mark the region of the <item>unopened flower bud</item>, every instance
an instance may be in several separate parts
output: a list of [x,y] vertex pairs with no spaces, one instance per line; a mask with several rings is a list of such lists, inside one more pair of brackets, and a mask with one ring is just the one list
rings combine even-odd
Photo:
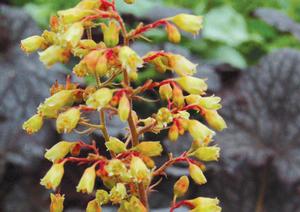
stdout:
[[191,146],[190,151],[195,151],[199,148],[204,146],[205,145],[203,141],[199,140],[193,140]]
[[70,43],[72,47],[74,47],[78,44],[81,39],[84,32],[84,30],[83,23],[79,22],[72,24],[62,36],[63,40],[68,43]]
[[190,61],[184,57],[180,55],[176,55],[170,54],[172,55],[169,55],[170,66],[172,70],[176,72],[177,74],[181,76],[192,75],[195,73],[196,73],[197,64],[194,64]]
[[171,99],[173,94],[173,90],[171,86],[169,85],[171,84],[166,84],[161,86],[160,85],[159,92],[159,93],[161,97],[163,100],[167,100]]
[[88,68],[89,72],[94,73],[95,73],[98,62],[103,53],[102,51],[98,50],[94,50],[92,51],[83,58],[82,63],[86,64],[87,68]]
[[32,134],[36,133],[42,128],[43,124],[43,117],[39,114],[37,114],[33,116],[25,122],[24,122],[22,127],[28,134]]
[[73,93],[75,93],[71,90],[63,90],[56,93],[50,97],[45,100],[45,102],[38,107],[38,112],[42,114],[43,117],[50,118],[54,118],[56,117],[58,112],[62,107],[73,104],[74,100],[74,96]]
[[173,118],[171,111],[167,108],[163,107],[164,108],[160,108],[156,116],[156,120],[160,123],[164,124],[162,125],[166,125],[171,122],[172,122]]
[[141,155],[140,156],[140,157],[149,169],[153,169],[155,167],[155,163],[153,159],[152,160],[149,156]]
[[147,142],[142,142],[137,145],[134,149],[135,150],[143,154],[144,155],[151,157],[160,156],[163,150],[162,146],[159,141],[155,142],[151,142],[149,141]]
[[117,154],[121,153],[126,151],[126,147],[125,143],[124,143],[117,138],[113,137],[110,137],[109,141],[105,143],[106,146],[108,150],[113,152]]
[[79,41],[78,45],[74,48],[72,50],[73,55],[78,57],[81,58],[82,58],[89,54],[92,50],[100,46],[94,41],[89,39],[83,39]]
[[101,1],[97,0],[81,0],[76,6],[76,8],[88,9],[92,10],[94,9],[98,9],[101,5]]
[[220,148],[215,146],[212,146],[208,147],[201,147],[196,150],[196,151],[192,153],[192,157],[193,156],[200,160],[205,161],[217,161],[219,159],[220,153]]
[[126,94],[123,94],[120,100],[118,108],[118,114],[121,121],[123,122],[127,121],[128,117],[129,117],[130,109],[130,103],[128,99]]
[[69,133],[74,129],[76,128],[78,123],[80,119],[80,110],[77,108],[72,108],[70,109],[69,109],[65,112],[61,113],[57,118],[56,123],[56,128],[58,133]]
[[51,192],[50,197],[51,201],[50,208],[50,212],[63,212],[64,207],[63,202],[64,204],[64,195],[56,194],[52,194]]
[[132,157],[130,165],[130,170],[131,174],[136,181],[139,182],[148,181],[150,176],[150,172],[149,170],[143,161],[138,157]]
[[185,104],[184,99],[183,93],[181,89],[182,88],[180,88],[177,86],[175,86],[173,90],[173,102],[177,107],[182,108],[184,105]]
[[183,135],[186,129],[187,131],[188,129],[189,121],[188,117],[187,119],[183,118],[178,118],[180,119],[176,119],[178,120],[178,124],[180,127],[179,131],[180,130],[184,131],[179,133],[182,135]]
[[91,95],[86,102],[87,105],[94,108],[99,110],[103,107],[107,106],[111,100],[113,96],[113,91],[107,88],[101,88]]
[[96,72],[98,75],[98,76],[102,77],[108,74],[108,62],[105,54],[101,55],[103,56],[100,56],[97,62],[96,67]]
[[128,4],[132,4],[135,3],[135,0],[124,0],[124,2]]
[[77,192],[88,193],[88,194],[92,193],[94,188],[96,176],[95,165],[93,165],[85,170],[84,173],[81,178],[79,182],[79,183],[76,188],[77,190]]
[[196,120],[190,120],[189,123],[189,129],[188,127],[189,132],[193,138],[193,139],[203,141],[209,137],[210,138],[214,136],[215,134],[215,132],[211,130],[203,124],[200,122]]
[[201,169],[197,165],[190,163],[189,168],[190,175],[191,177],[195,182],[196,183],[200,185],[205,184],[207,181]]
[[122,65],[122,67],[126,69],[128,73],[132,72],[136,72],[137,70],[137,68],[141,68],[142,67],[144,62],[137,53],[127,46],[122,46],[119,52],[119,59]]
[[175,26],[171,24],[167,24],[166,27],[166,29],[168,36],[169,41],[173,43],[179,43],[181,40],[181,35],[179,31]]
[[37,50],[46,48],[46,42],[44,38],[40,36],[32,36],[30,37],[25,39],[21,41],[21,49],[26,53],[31,53],[37,51]]
[[50,17],[50,27],[51,31],[55,33],[58,32],[60,23],[59,22],[59,18],[57,16],[53,15]]
[[188,104],[193,104],[198,105],[205,108],[205,109],[210,110],[217,110],[221,108],[222,107],[220,103],[221,99],[222,98],[214,96],[206,97],[202,97],[198,95],[192,94],[188,96],[187,95],[186,100]]
[[221,207],[219,207],[219,200],[216,198],[199,197],[191,200],[187,200],[187,203],[189,203],[195,206],[196,207],[192,210],[190,211],[195,212],[221,212]]
[[174,185],[174,196],[179,197],[181,197],[185,195],[189,187],[189,180],[187,176],[182,176]]
[[110,200],[113,204],[117,204],[121,202],[127,195],[127,193],[125,185],[121,183],[117,183],[116,186],[114,186],[110,192]]
[[198,34],[201,29],[202,29],[203,25],[203,19],[201,16],[197,16],[188,14],[178,14],[171,19],[179,28],[187,32],[194,34]]
[[170,141],[177,141],[177,140],[179,136],[179,130],[176,124],[174,123],[170,128],[168,133],[168,137]]
[[127,169],[124,163],[120,160],[116,159],[113,159],[109,161],[109,162],[105,167],[105,169],[108,174],[108,176],[120,176],[127,172]]
[[117,183],[117,179],[115,178],[114,178],[107,176],[103,176],[105,175],[101,176],[101,179],[105,187],[110,188],[108,189],[112,189]]
[[48,189],[56,190],[56,188],[60,185],[62,178],[64,174],[64,162],[60,162],[62,163],[56,163],[52,165],[52,166],[43,178],[41,179],[40,184],[44,186]]
[[58,14],[60,18],[64,24],[69,24],[74,23],[79,21],[85,17],[93,14],[94,12],[95,11],[88,9],[78,8],[74,7],[76,8],[72,8],[64,10],[58,11]]
[[206,111],[205,112],[205,118],[210,127],[218,131],[221,131],[228,127],[224,119],[219,115],[217,111],[212,110],[208,110]]
[[[169,64],[169,58],[166,56],[159,56],[149,62],[155,66],[155,70],[161,73],[165,73],[168,68]],[[146,57],[150,57],[157,53],[158,52],[151,52],[147,54]]]
[[186,76],[178,78],[177,77],[176,81],[185,91],[191,94],[197,94],[201,95],[205,93],[206,92],[208,87],[205,81],[205,80],[198,78],[189,76]]
[[107,204],[109,201],[109,195],[107,191],[103,190],[97,190],[96,193],[96,200],[99,205]]
[[53,147],[46,151],[45,155],[46,156],[44,157],[50,161],[54,162],[58,161],[62,159],[68,154],[69,154],[71,150],[76,144],[77,143],[73,142],[61,141],[54,145]]
[[104,42],[107,46],[108,47],[115,47],[119,42],[119,38],[120,28],[115,21],[110,21],[108,25],[108,26],[103,23],[99,26],[101,26],[104,38]]
[[96,199],[89,201],[86,209],[86,212],[102,212],[101,206],[99,205]]
[[50,67],[56,63],[60,62],[62,63],[66,63],[69,59],[70,55],[68,51],[62,47],[57,45],[52,45],[54,46],[51,46],[42,52],[39,52],[40,60],[46,67]]

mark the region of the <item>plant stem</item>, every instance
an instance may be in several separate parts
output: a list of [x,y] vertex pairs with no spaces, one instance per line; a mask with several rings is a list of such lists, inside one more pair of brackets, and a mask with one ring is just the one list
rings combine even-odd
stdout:
[[[105,112],[102,110],[100,110],[100,120],[101,124],[103,127],[101,129],[105,142],[108,142],[109,140],[109,136],[106,125],[105,116]],[[114,152],[110,151],[110,154],[112,158],[115,158],[116,156]]]
[[[132,99],[130,99],[130,113],[128,119],[128,123],[131,134],[132,147],[133,146],[137,146],[139,143],[139,137],[138,132],[136,126],[134,122],[132,111]],[[148,202],[148,195],[143,183],[139,183],[138,186],[139,197],[144,206],[147,208],[147,212],[149,207]],[[123,73],[124,79],[124,83],[125,87],[129,87],[130,85],[130,81],[128,75],[127,70],[124,70]]]

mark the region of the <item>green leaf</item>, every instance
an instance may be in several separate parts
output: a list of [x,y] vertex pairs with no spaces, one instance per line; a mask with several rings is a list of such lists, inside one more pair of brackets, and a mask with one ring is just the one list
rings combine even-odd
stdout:
[[230,46],[237,46],[242,43],[250,39],[249,32],[248,34],[246,22],[243,16],[235,11],[232,7],[227,6],[223,6],[211,10],[205,17],[205,24],[204,28],[203,33],[204,38],[225,43]]
[[211,58],[219,62],[226,63],[227,63],[235,67],[243,69],[247,67],[247,63],[244,57],[235,49],[231,47],[227,46],[220,46],[212,51],[210,57],[211,55]]

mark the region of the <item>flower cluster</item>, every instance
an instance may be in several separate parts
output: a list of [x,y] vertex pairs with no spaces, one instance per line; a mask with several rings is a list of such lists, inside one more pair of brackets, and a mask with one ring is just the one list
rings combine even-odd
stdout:
[[[117,11],[115,5],[115,1],[101,0],[83,0],[73,8],[57,12],[56,16],[51,17],[49,30],[44,31],[42,35],[30,37],[21,41],[21,47],[24,52],[29,53],[39,51],[40,60],[48,67],[58,63],[66,63],[73,57],[79,58],[78,64],[74,66],[73,73],[78,77],[93,77],[96,83],[85,88],[80,87],[68,77],[65,84],[56,83],[50,88],[51,96],[38,106],[36,114],[23,124],[23,129],[30,134],[36,133],[41,129],[45,119],[51,119],[56,121],[56,128],[58,133],[69,133],[88,134],[98,130],[103,134],[104,142],[110,157],[102,156],[94,140],[90,145],[81,141],[61,141],[46,151],[45,158],[51,162],[52,166],[41,180],[41,184],[47,188],[56,191],[60,185],[64,174],[64,167],[66,163],[74,163],[87,166],[76,188],[78,192],[94,195],[94,199],[89,202],[86,208],[87,212],[100,211],[103,204],[119,205],[119,212],[149,211],[148,196],[156,185],[155,180],[164,175],[167,168],[179,162],[184,162],[188,164],[191,179],[197,184],[202,185],[207,182],[204,172],[205,168],[204,162],[215,161],[219,158],[219,147],[210,144],[215,134],[213,130],[220,131],[226,128],[226,123],[218,113],[221,99],[215,96],[205,96],[208,88],[205,79],[200,79],[193,76],[198,66],[180,55],[162,51],[154,52],[141,56],[129,47],[130,43],[139,38],[144,38],[144,33],[156,27],[164,26],[170,41],[176,43],[180,43],[181,35],[179,29],[196,35],[202,27],[202,17],[186,14],[181,14],[163,19],[147,25],[141,24],[128,32],[123,20]],[[145,133],[159,133],[167,129],[170,141],[175,141],[186,132],[190,133],[194,141],[190,149],[178,157],[171,157],[160,167],[156,167],[153,158],[162,155],[163,147],[159,141],[147,141],[141,140]],[[181,206],[188,206],[192,211],[203,212],[216,212],[221,211],[218,200],[202,197],[190,200],[176,201],[187,193],[190,182],[188,176],[182,176],[174,186],[174,200],[171,207],[171,211]],[[143,119],[133,110],[133,105],[136,100],[146,100],[142,96],[144,92],[156,90],[166,106],[159,109],[157,113]],[[148,65],[153,66],[159,74],[169,71],[173,72],[178,76],[159,82],[149,80],[142,85],[135,87],[130,84],[139,77],[139,72],[141,68]],[[130,132],[123,140],[109,135],[106,124],[106,114],[110,116],[118,116],[121,121],[128,123],[128,128]],[[50,210],[57,212],[63,211],[64,194],[51,194],[51,203]],[[103,36],[103,41],[98,43],[94,41],[92,30],[101,29]],[[93,123],[85,117],[91,112],[99,113],[99,123]],[[191,118],[190,112],[195,112],[205,119],[208,126],[198,120]],[[96,180],[101,180],[106,188],[95,188]],[[122,77],[121,83],[115,83],[115,79]],[[89,150],[88,154],[82,153],[82,149]],[[126,3],[131,4],[135,1],[125,0]]]

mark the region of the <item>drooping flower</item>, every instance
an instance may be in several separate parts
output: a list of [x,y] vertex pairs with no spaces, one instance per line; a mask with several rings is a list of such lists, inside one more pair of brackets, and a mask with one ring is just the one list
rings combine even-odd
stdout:
[[88,193],[88,194],[92,193],[94,188],[96,176],[95,165],[93,165],[85,170],[76,188],[77,190],[77,192]]
[[24,123],[22,127],[28,134],[32,134],[36,133],[42,128],[43,124],[43,117],[39,114],[37,114],[33,116],[25,122]]
[[190,163],[189,168],[190,175],[191,177],[195,182],[196,183],[200,185],[205,184],[207,182],[206,178],[203,173],[201,169],[201,168],[194,164]]
[[47,173],[46,174],[41,180],[40,184],[44,186],[48,189],[56,190],[56,188],[60,185],[62,178],[64,174],[64,162],[60,162],[62,163],[54,163]]
[[179,14],[175,16],[170,19],[181,29],[187,32],[194,34],[198,34],[201,29],[202,29],[203,25],[203,18],[202,16],[198,16],[187,14]]
[[120,48],[119,53],[119,59],[121,63],[123,68],[127,70],[128,73],[135,72],[137,72],[137,69],[143,67],[143,65],[144,61],[142,59],[137,53],[127,46],[124,46]]
[[74,129],[75,129],[80,119],[80,110],[77,108],[71,108],[65,112],[58,115],[56,122],[56,128],[58,133],[69,133]]
[[52,194],[51,192],[50,197],[51,201],[50,208],[50,212],[63,212],[64,207],[63,202],[64,204],[64,195],[58,194]]

